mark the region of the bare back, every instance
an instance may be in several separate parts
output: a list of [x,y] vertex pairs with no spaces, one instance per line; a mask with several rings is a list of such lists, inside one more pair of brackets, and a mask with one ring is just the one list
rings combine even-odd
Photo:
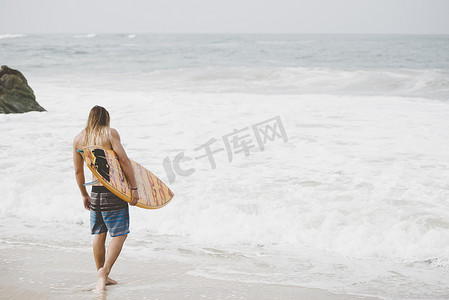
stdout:
[[[74,147],[81,150],[82,149],[86,146],[88,146],[89,145],[85,145],[85,130],[83,130],[75,137],[74,142]],[[98,146],[101,146],[110,149],[114,150],[112,145],[111,136],[111,128],[110,128],[106,131],[108,132],[107,136],[102,139],[102,142],[98,143]],[[97,179],[93,173],[92,176],[92,181],[96,181]],[[97,183],[92,185],[98,186],[101,186],[101,183]],[[79,155],[82,156],[82,154]]]

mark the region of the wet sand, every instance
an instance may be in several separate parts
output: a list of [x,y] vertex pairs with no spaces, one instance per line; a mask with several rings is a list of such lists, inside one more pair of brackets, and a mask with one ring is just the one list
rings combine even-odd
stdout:
[[309,299],[376,299],[349,295],[342,295],[330,293],[322,290],[275,284],[247,283],[236,281],[211,279],[187,274],[195,268],[193,264],[159,260],[144,260],[125,253],[119,258],[114,267],[110,277],[117,280],[119,284],[107,287],[106,291],[100,292],[95,290],[96,280],[96,270],[90,249],[71,250],[43,245],[28,245],[20,244],[14,245],[1,243],[0,251],[1,255],[0,274],[0,292],[1,298],[8,299],[158,299]]

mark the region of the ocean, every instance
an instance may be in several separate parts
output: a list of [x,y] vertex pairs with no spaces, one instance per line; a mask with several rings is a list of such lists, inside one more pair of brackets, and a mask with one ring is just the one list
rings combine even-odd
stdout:
[[[123,257],[138,257],[143,261],[154,259],[191,263],[190,276],[250,283],[288,285],[320,289],[339,294],[374,296],[383,299],[448,299],[449,292],[449,35],[322,35],[276,34],[92,34],[0,34],[0,63],[23,72],[38,101],[48,112],[0,116],[0,215],[3,221],[0,227],[0,247],[4,250],[43,248],[90,254],[89,214],[84,209],[75,180],[72,159],[72,139],[85,125],[90,108],[97,104],[106,107],[111,115],[111,126],[118,130],[128,155],[149,169],[169,185],[175,196],[170,204],[159,210],[131,209],[131,233],[125,244]],[[61,286],[53,288],[48,284],[48,296],[89,297],[84,290],[75,290]],[[245,133],[249,148],[235,149],[235,132]],[[0,276],[3,280],[14,269],[3,255]],[[216,151],[212,160],[204,155],[208,144]]]

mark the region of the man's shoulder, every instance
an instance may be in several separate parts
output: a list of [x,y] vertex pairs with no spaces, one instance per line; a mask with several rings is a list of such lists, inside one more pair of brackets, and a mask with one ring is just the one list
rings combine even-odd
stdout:
[[74,145],[82,145],[82,143],[84,139],[84,134],[85,136],[84,130],[82,131],[75,136],[73,142]]
[[114,128],[110,128],[110,130],[112,137],[119,137],[119,135],[118,131]]

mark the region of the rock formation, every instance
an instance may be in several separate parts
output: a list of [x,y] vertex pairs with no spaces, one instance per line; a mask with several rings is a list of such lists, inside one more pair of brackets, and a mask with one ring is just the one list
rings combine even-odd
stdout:
[[3,64],[0,71],[0,113],[22,113],[32,111],[45,111],[45,109],[36,102],[34,92],[28,85],[26,78],[17,70],[11,69]]

